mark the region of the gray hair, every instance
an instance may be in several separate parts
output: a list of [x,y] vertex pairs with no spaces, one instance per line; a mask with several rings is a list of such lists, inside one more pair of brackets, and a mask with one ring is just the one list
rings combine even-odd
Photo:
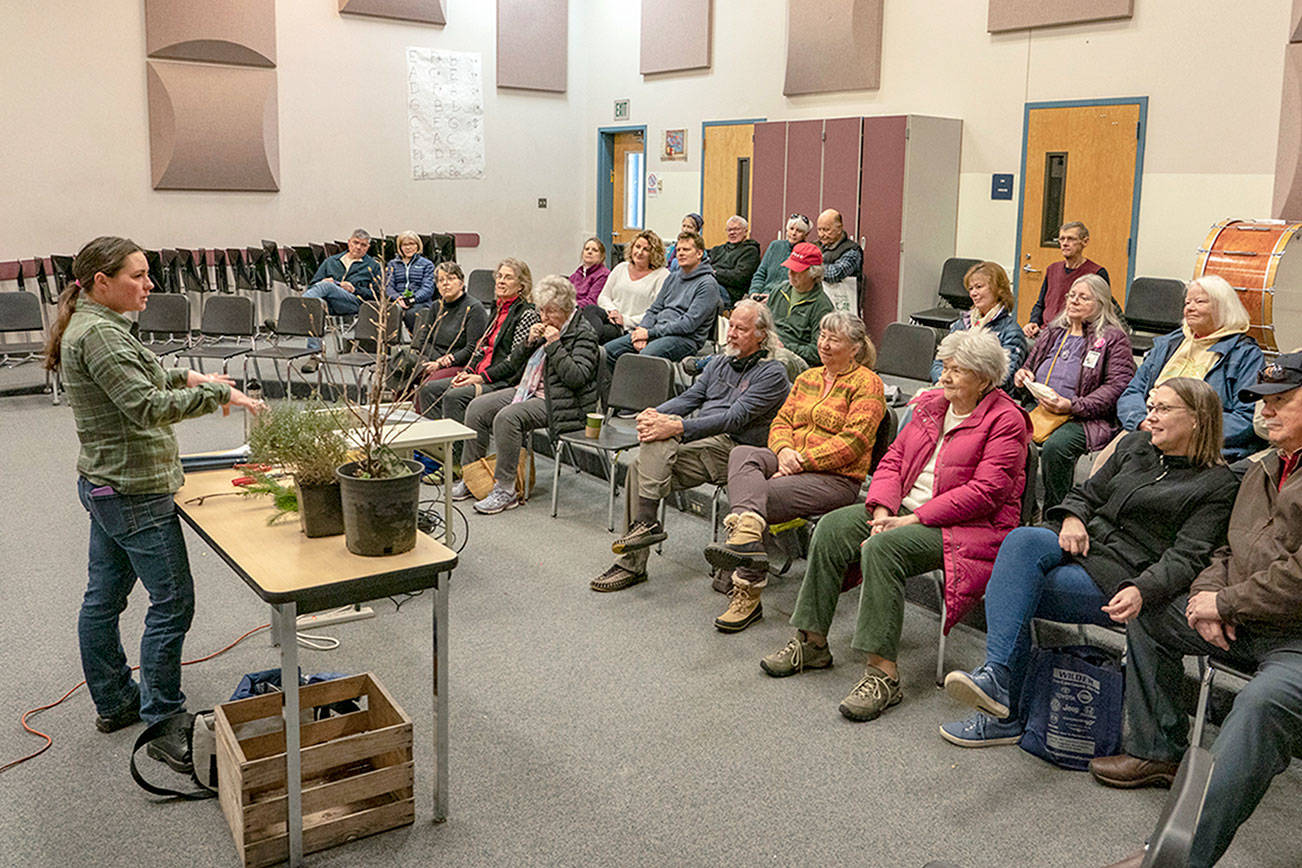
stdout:
[[349,237],[361,239],[369,242],[371,239],[371,235],[364,229],[358,228],[353,231]]
[[743,228],[749,228],[749,223],[745,218],[740,215],[733,214],[725,223],[725,227],[734,223],[740,223]]
[[539,311],[550,308],[564,312],[567,317],[574,311],[576,304],[576,290],[572,283],[564,276],[554,274],[543,277],[533,288],[534,303]]
[[787,229],[791,228],[793,224],[800,228],[806,235],[812,230],[813,226],[809,218],[802,214],[796,213],[789,218],[784,228]]
[[1250,317],[1233,287],[1220,275],[1205,275],[1186,284],[1186,291],[1196,286],[1204,290],[1208,295],[1213,305],[1216,330],[1227,329],[1236,332],[1246,331],[1250,324]]
[[[1125,330],[1117,316],[1108,282],[1095,273],[1080,277],[1072,283],[1068,292],[1083,284],[1088,288],[1094,299],[1097,310],[1087,321],[1097,335],[1109,328]],[[1069,320],[1064,303],[1064,310],[1049,324],[1053,326],[1069,326]]]
[[825,272],[825,267],[822,263],[817,265],[809,266],[807,271],[816,283],[823,279]]
[[1084,223],[1079,221],[1070,221],[1061,225],[1059,229],[1059,233],[1066,230],[1074,229],[1078,230],[1078,233],[1081,240],[1086,241],[1091,237],[1088,229]]
[[984,326],[949,333],[941,342],[935,357],[942,361],[951,361],[954,366],[971,371],[987,383],[987,388],[992,388],[1003,382],[1007,377],[1010,360],[1008,350],[1001,345],[996,335]]
[[877,354],[875,346],[867,334],[865,324],[859,316],[843,310],[833,310],[822,317],[819,327],[820,331],[826,331],[836,335],[856,347],[855,360],[869,369],[875,369]]
[[[733,310],[733,315],[742,310],[754,309],[756,317],[754,326],[762,332],[760,342],[760,351],[770,357],[777,350],[777,338],[774,318],[770,309],[765,305],[751,298],[744,298],[735,303]],[[731,347],[726,347],[725,354],[732,355]]]

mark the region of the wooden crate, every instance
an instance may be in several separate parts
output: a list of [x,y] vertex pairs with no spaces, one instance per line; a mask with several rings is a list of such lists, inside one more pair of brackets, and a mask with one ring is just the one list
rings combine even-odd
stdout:
[[[414,822],[412,722],[370,672],[307,686],[300,689],[300,707],[306,709],[350,699],[357,700],[362,710],[301,725],[303,851],[308,853]],[[259,868],[288,859],[287,804],[282,694],[274,693],[219,705],[215,711],[219,800],[245,868]]]

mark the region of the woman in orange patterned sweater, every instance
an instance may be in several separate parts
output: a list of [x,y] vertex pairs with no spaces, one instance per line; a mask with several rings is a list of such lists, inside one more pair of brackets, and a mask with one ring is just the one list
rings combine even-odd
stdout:
[[739,632],[762,617],[761,592],[767,581],[767,557],[763,538],[769,523],[779,523],[798,517],[824,513],[854,502],[869,468],[877,427],[886,412],[882,380],[872,371],[877,354],[860,317],[836,310],[822,317],[817,347],[822,365],[800,373],[771,427],[767,447],[737,446],[730,452],[728,486],[731,509],[724,522],[730,533],[725,543],[707,546],[704,557],[716,568],[733,570],[730,607],[714,623],[723,632]]

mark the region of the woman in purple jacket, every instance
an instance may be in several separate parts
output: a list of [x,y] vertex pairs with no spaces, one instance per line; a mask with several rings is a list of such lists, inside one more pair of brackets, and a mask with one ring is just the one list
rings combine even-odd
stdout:
[[914,413],[874,471],[865,505],[854,504],[827,513],[817,524],[791,622],[798,632],[783,649],[760,660],[762,670],[777,678],[832,665],[827,635],[848,568],[859,567],[863,578],[852,648],[866,653],[866,672],[838,708],[843,716],[856,721],[872,720],[902,699],[897,661],[903,619],[904,584],[907,577],[942,568],[945,576],[946,632],[981,598],[1001,541],[1019,523],[1030,425],[1025,412],[998,386],[1006,377],[1009,353],[986,328],[953,332],[941,342],[937,355],[944,362],[939,389],[927,391],[913,400]]
[[585,241],[582,249],[580,265],[568,278],[576,290],[578,308],[595,304],[610,274],[610,270],[605,263],[606,247],[602,241],[593,235]]
[[1117,400],[1135,373],[1132,343],[1115,314],[1108,283],[1097,275],[1086,275],[1073,283],[1067,294],[1065,310],[1040,333],[1024,367],[1014,374],[1014,385],[1027,390],[1032,407],[1038,402],[1041,412],[1060,417],[1058,426],[1041,441],[1040,466],[1045,493],[1045,511],[1061,502],[1073,485],[1076,460],[1085,453],[1101,449],[1121,430],[1116,410]]

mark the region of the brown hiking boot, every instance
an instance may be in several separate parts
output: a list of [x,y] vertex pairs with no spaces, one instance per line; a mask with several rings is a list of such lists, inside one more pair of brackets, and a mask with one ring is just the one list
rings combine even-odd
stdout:
[[714,624],[719,631],[731,633],[739,632],[763,617],[761,598],[762,587],[738,578],[734,574],[730,605],[725,613],[715,619]]
[[730,530],[725,543],[712,543],[706,547],[704,554],[712,566],[732,569],[744,566],[759,570],[767,570],[768,562],[764,541],[764,534],[767,524],[764,518],[752,511],[730,514],[724,518],[724,525]]

